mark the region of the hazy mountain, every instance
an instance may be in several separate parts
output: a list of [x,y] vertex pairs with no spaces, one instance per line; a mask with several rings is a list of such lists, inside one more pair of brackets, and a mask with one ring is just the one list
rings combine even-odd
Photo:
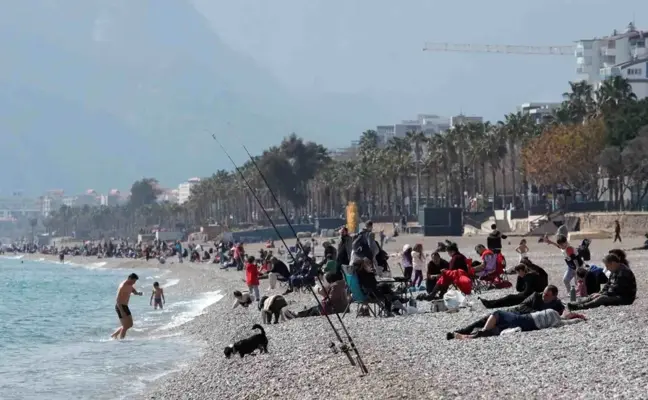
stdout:
[[218,132],[233,148],[245,139],[254,150],[276,141],[291,131],[320,137],[327,127],[315,122],[322,120],[283,89],[272,76],[248,58],[237,53],[223,44],[188,0],[85,0],[80,2],[61,0],[31,0],[27,2],[5,2],[0,7],[0,43],[3,53],[0,65],[0,127],[3,155],[0,160],[3,179],[0,188],[4,193],[18,188],[36,194],[49,188],[63,188],[72,192],[90,188],[128,187],[133,180],[146,176],[158,177],[163,184],[174,185],[191,176],[208,174],[227,164],[207,132]]

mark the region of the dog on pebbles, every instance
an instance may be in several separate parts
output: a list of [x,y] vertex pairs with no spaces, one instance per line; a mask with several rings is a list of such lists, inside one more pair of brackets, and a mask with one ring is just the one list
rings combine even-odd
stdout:
[[252,355],[255,350],[259,349],[261,353],[268,353],[267,347],[268,341],[265,331],[262,326],[258,324],[253,324],[252,329],[257,329],[261,332],[248,338],[240,340],[224,348],[224,353],[226,358],[230,358],[233,354],[238,353],[242,359],[247,354]]

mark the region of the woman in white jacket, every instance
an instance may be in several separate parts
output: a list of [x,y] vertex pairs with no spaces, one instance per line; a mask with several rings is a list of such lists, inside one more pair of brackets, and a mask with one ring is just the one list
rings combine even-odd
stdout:
[[412,263],[413,267],[414,275],[412,282],[413,287],[417,287],[422,284],[423,278],[423,272],[426,268],[426,257],[423,251],[423,247],[420,243],[413,246],[412,257]]

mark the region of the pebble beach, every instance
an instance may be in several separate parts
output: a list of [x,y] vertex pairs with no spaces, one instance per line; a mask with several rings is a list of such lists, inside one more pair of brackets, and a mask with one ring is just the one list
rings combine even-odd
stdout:
[[[177,329],[203,343],[204,350],[199,358],[181,370],[152,383],[146,393],[133,397],[140,399],[319,399],[324,398],[347,399],[458,398],[491,399],[499,397],[510,399],[575,399],[646,398],[648,391],[648,362],[645,358],[648,324],[648,277],[644,265],[648,264],[648,251],[631,251],[627,255],[638,282],[638,297],[633,305],[584,311],[589,321],[559,328],[469,341],[446,340],[445,334],[488,313],[473,294],[468,299],[476,304],[472,309],[462,309],[457,313],[425,313],[391,318],[355,317],[355,309],[343,319],[370,373],[362,377],[358,367],[353,367],[342,353],[334,354],[328,346],[337,340],[325,317],[305,318],[264,326],[270,341],[269,353],[251,357],[226,359],[223,354],[224,347],[251,334],[251,325],[262,322],[257,308],[232,310],[231,291],[245,289],[242,272],[220,270],[215,264],[167,264],[159,266],[182,278],[177,290],[196,292],[221,290],[226,296],[199,316]],[[561,299],[568,299],[561,282],[565,267],[559,251],[531,237],[529,257],[548,272],[550,282],[559,287]],[[600,260],[609,249],[637,247],[643,243],[642,238],[632,238],[614,246],[611,240],[592,240],[592,263],[601,265]],[[385,245],[386,251],[396,253],[405,244],[422,243],[426,252],[432,251],[443,238],[404,235]],[[291,310],[297,311],[316,302],[308,293],[293,293],[286,296]],[[485,241],[485,237],[474,236],[456,239],[463,254],[474,256],[474,246]],[[510,266],[518,259],[514,250],[520,239],[513,237],[504,241],[504,253]],[[485,291],[482,298],[496,298],[514,290],[513,289]],[[284,288],[269,291],[267,281],[261,281],[261,294],[279,294]],[[254,255],[261,245],[248,245],[245,251]],[[429,311],[429,302],[418,302],[418,310]],[[397,259],[390,261],[393,274],[398,275]],[[339,327],[336,317],[332,316],[333,323]]]

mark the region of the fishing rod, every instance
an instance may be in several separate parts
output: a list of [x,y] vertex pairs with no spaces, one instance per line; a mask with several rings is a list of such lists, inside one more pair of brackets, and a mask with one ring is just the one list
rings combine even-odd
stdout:
[[[212,138],[217,142],[232,164],[242,179],[257,202],[279,238],[287,250],[294,263],[296,263],[297,259],[292,252],[259,198],[249,182],[224,147],[218,140],[214,134],[212,134]],[[345,342],[330,318],[328,314],[324,313],[324,315],[327,320],[337,339],[341,344],[340,348],[347,357],[352,366],[357,366],[355,361],[349,352],[349,349]],[[354,350],[358,358],[361,370],[364,374],[368,373],[368,370],[360,357],[352,341],[350,341],[351,346]],[[321,310],[325,310],[320,300],[317,296],[312,287],[307,285],[310,293],[312,294]],[[348,337],[348,332],[344,329]]]
[[[298,246],[305,255],[305,252],[304,248],[293,226],[287,216],[274,192],[270,186],[265,176],[257,164],[255,160],[246,147],[243,144],[243,147],[250,159],[266,186],[269,192],[277,205],[287,224],[296,238]],[[339,313],[335,313],[340,325],[346,336],[352,349],[355,354],[361,369],[364,374],[369,373],[352,338],[341,318]],[[326,289],[319,276],[316,276],[325,293],[325,298],[328,298],[328,292]]]

